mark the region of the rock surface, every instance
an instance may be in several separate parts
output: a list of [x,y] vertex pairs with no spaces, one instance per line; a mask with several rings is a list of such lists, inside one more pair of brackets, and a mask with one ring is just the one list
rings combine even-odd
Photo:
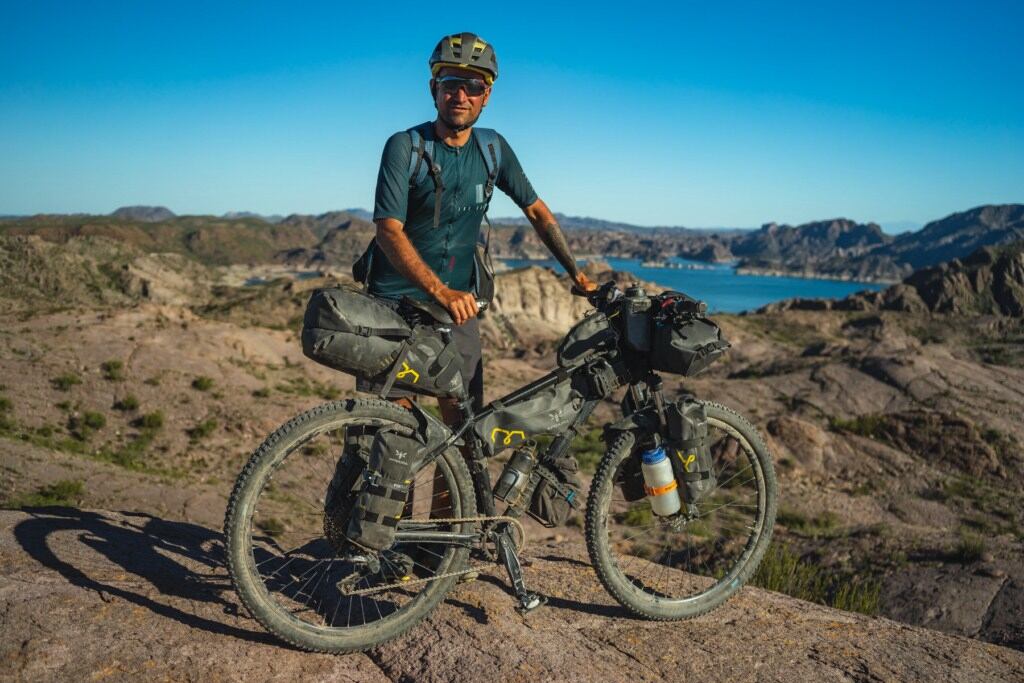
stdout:
[[759,589],[745,588],[724,607],[690,622],[660,623],[633,618],[611,600],[598,583],[580,546],[569,542],[527,547],[534,564],[525,570],[528,582],[552,598],[547,606],[525,618],[518,615],[501,574],[492,566],[475,582],[460,584],[438,609],[404,637],[365,653],[336,656],[303,653],[278,642],[243,612],[222,568],[221,534],[197,525],[144,515],[61,508],[0,512],[0,611],[3,621],[0,645],[3,680],[32,681],[72,680],[317,681],[652,681],[675,680],[727,681],[1012,681],[1024,678],[1024,653],[881,619],[832,610]]

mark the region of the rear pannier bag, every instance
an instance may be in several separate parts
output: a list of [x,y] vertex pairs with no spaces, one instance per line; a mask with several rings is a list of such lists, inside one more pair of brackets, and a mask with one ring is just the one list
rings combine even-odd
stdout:
[[476,422],[473,428],[489,456],[541,434],[557,434],[572,424],[581,410],[584,401],[583,393],[575,386],[586,379],[576,374],[540,391],[528,398],[508,404],[500,404],[492,414]]
[[370,460],[348,524],[346,536],[357,545],[374,550],[381,550],[390,546],[394,541],[396,530],[408,497],[413,476],[425,451],[425,446],[415,433],[408,437],[392,431],[377,431],[370,450]]
[[722,336],[720,327],[707,318],[694,315],[679,315],[658,320],[654,326],[652,347],[650,355],[652,369],[687,376],[695,375],[704,369],[725,352],[731,346]]
[[425,395],[462,398],[465,391],[457,348],[453,342],[445,343],[437,331],[426,325],[410,326],[399,313],[378,299],[364,292],[344,287],[315,290],[307,304],[301,336],[303,351],[306,356],[324,365],[383,386],[381,395],[386,395],[394,385]]
[[708,436],[708,427],[706,409],[703,403],[688,396],[682,398],[666,407],[666,419],[669,436],[668,447],[676,478],[681,485],[681,493],[684,503],[695,504],[706,498],[715,488],[717,483],[713,467],[713,463]]
[[559,526],[566,523],[578,505],[577,499],[582,488],[582,483],[578,474],[579,466],[574,456],[568,454],[548,462],[542,463],[537,469],[545,468],[558,482],[557,487],[546,478],[542,478],[535,490],[528,509],[528,513],[547,527]]

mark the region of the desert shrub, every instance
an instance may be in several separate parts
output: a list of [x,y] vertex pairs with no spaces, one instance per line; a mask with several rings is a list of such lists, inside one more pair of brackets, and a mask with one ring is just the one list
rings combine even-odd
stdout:
[[165,421],[164,414],[159,409],[150,413],[144,414],[133,422],[133,425],[145,430],[155,431],[162,428]]
[[804,600],[840,609],[859,612],[870,615],[877,613],[881,587],[880,583],[872,579],[858,576],[842,576],[812,562],[806,561],[783,545],[772,544],[769,548],[751,581],[753,585]]
[[986,548],[986,544],[984,538],[976,534],[962,531],[958,540],[957,544],[952,551],[950,559],[966,564],[978,561],[985,552]]
[[106,361],[101,364],[101,369],[103,378],[109,381],[123,381],[125,378],[123,361],[114,359]]
[[648,503],[645,501],[627,510],[623,517],[623,523],[629,526],[643,526],[651,523],[653,516],[653,512]]
[[9,412],[12,408],[12,402],[8,398],[0,396],[0,413]]
[[137,398],[133,395],[128,395],[116,401],[113,405],[114,409],[127,412],[137,410],[140,404]]
[[794,509],[783,507],[777,513],[775,521],[794,533],[806,536],[820,536],[833,534],[839,528],[839,520],[836,514],[828,511],[812,516],[806,515]]
[[190,438],[195,441],[208,437],[215,430],[218,425],[217,421],[211,417],[198,423],[187,431]]
[[39,487],[34,493],[22,496],[12,501],[12,507],[70,506],[79,503],[84,490],[83,482],[78,480],[60,480],[51,484]]
[[87,428],[94,430],[102,429],[106,424],[106,419],[102,413],[91,411],[87,411],[82,414],[81,423]]
[[857,416],[849,420],[838,418],[829,418],[829,427],[834,431],[842,431],[870,438],[877,438],[883,434],[884,426],[884,416],[877,414],[863,415]]
[[270,517],[257,522],[257,526],[269,536],[273,537],[281,535],[285,530],[284,524],[276,518]]
[[251,396],[258,398],[266,398],[270,396],[271,392],[270,387],[263,387],[253,391]]
[[60,391],[69,391],[71,387],[82,383],[81,377],[73,373],[65,373],[50,380],[52,387]]
[[205,376],[199,376],[194,379],[191,384],[192,388],[204,392],[210,390],[214,385],[214,381],[212,378]]
[[160,378],[156,376],[148,378],[144,380],[144,384],[151,386],[160,386]]

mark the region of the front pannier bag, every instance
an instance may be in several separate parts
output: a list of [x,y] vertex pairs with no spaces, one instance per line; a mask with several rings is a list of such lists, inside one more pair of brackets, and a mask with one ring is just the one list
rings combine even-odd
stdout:
[[715,489],[717,482],[708,437],[708,425],[705,405],[687,395],[666,407],[666,420],[670,439],[668,444],[671,454],[671,460],[677,479],[682,486],[681,492],[685,503],[692,504],[701,502]]
[[730,345],[722,336],[720,327],[708,318],[694,315],[678,315],[663,318],[657,321],[654,326],[652,347],[650,355],[652,368],[657,371],[662,371],[685,376],[692,376],[703,370],[726,351]]
[[307,304],[301,338],[305,356],[322,364],[382,386],[381,395],[386,395],[394,385],[426,395],[463,398],[465,391],[457,349],[453,341],[446,343],[435,329],[426,325],[410,326],[399,313],[372,296],[360,291],[344,287],[315,290]]
[[534,493],[528,510],[529,514],[549,528],[562,525],[567,522],[578,505],[576,501],[582,488],[582,482],[578,474],[579,466],[575,457],[569,453],[549,463],[544,463],[539,467],[545,467],[558,482],[557,487],[546,478],[542,478]]

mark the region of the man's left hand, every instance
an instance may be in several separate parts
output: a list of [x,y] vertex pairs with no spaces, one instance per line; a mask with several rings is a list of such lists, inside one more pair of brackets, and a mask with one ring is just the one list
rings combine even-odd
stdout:
[[575,280],[575,288],[580,290],[583,292],[591,292],[597,289],[598,285],[592,281],[581,271],[577,273]]

